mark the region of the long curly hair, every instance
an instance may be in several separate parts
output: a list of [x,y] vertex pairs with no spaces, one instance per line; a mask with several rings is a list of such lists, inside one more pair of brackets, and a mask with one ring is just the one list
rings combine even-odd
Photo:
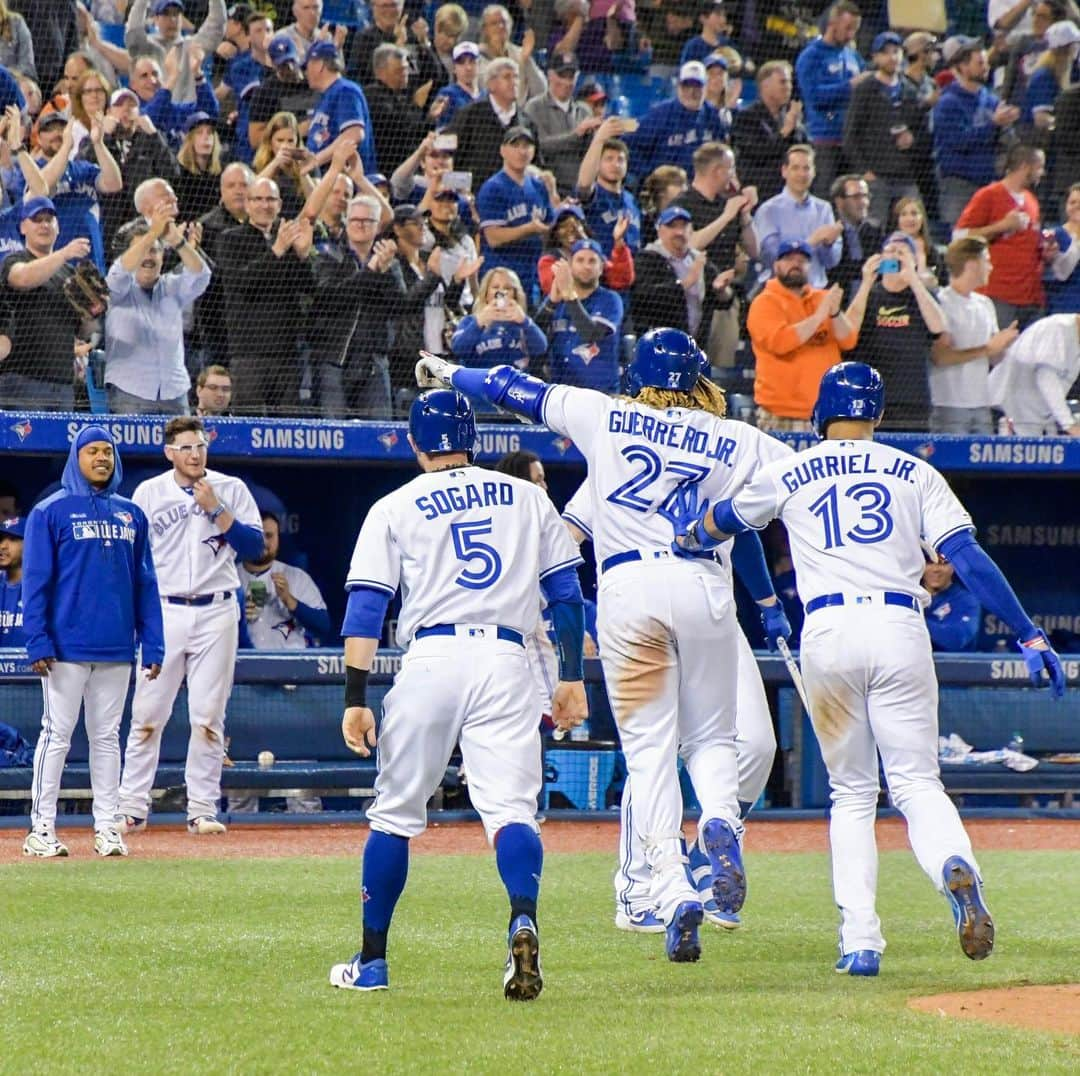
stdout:
[[724,419],[727,413],[726,397],[723,389],[702,374],[689,392],[685,392],[648,386],[642,388],[634,400],[651,408],[662,410],[670,408],[698,409]]

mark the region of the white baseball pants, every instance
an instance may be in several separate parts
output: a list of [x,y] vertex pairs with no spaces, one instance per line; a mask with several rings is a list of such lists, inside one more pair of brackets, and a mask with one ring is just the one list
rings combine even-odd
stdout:
[[178,691],[186,675],[191,731],[185,769],[189,819],[218,814],[221,774],[225,752],[224,733],[226,707],[232,686],[238,642],[238,606],[232,599],[220,599],[206,606],[186,606],[162,602],[166,654],[161,673],[155,681],[138,680],[132,707],[132,722],[125,752],[123,776],[120,788],[120,813],[141,818],[148,816],[152,799],[150,795],[159,759],[162,733],[170,718]]
[[486,637],[430,636],[412,642],[391,690],[385,695],[378,737],[378,771],[375,800],[367,815],[371,828],[410,839],[427,828],[427,802],[438,787],[456,743],[459,739],[472,803],[481,817],[489,842],[503,826],[519,822],[539,832],[535,817],[542,776],[539,705],[523,646],[495,638],[493,628]]
[[959,854],[977,870],[969,839],[954,805],[942,788],[938,763],[938,690],[929,636],[922,616],[912,610],[878,603],[850,604],[818,610],[806,617],[801,644],[802,668],[812,713],[812,721],[829,775],[832,804],[830,831],[834,896],[841,913],[841,947],[843,955],[858,950],[884,951],[885,944],[876,910],[878,858],[874,829],[879,788],[878,752],[881,758],[892,802],[907,820],[909,840],[918,863],[939,891],[943,889],[941,874],[946,858]]
[[[738,673],[735,738],[738,772],[738,797],[741,802],[753,804],[764,790],[771,771],[777,745],[764,685],[751,647],[740,629],[738,636]],[[633,826],[634,814],[630,779],[624,785],[620,811],[619,863],[614,879],[617,906],[629,915],[650,909],[650,875],[641,838]]]
[[687,876],[681,848],[682,803],[677,777],[677,759],[681,753],[702,806],[702,818],[721,818],[739,832],[738,773],[735,739],[738,630],[731,584],[717,564],[673,558],[669,561],[629,562],[604,573],[599,588],[599,644],[606,685],[634,791],[634,824],[641,837],[651,875],[650,902],[664,922],[670,921],[679,902],[699,899]]
[[33,765],[31,818],[33,827],[54,828],[64,765],[81,708],[85,702],[85,721],[88,741],[95,830],[115,826],[120,768],[119,730],[133,666],[128,663],[97,663],[57,661],[42,682],[44,703],[41,734],[36,746]]

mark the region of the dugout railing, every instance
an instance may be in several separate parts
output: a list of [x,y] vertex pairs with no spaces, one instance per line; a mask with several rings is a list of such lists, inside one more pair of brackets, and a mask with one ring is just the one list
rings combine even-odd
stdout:
[[[235,795],[283,796],[305,794],[349,798],[356,807],[373,794],[375,762],[352,755],[340,738],[344,658],[338,649],[240,653],[226,727],[231,765],[223,773],[223,791]],[[1080,765],[1046,761],[1046,755],[1080,751],[1077,686],[1080,682],[1080,654],[1063,657],[1070,688],[1063,703],[1029,687],[1023,659],[1009,655],[940,655],[935,662],[940,688],[941,733],[955,732],[978,750],[1003,748],[1015,732],[1023,736],[1025,752],[1041,759],[1035,769],[1018,773],[1001,764],[942,766],[945,785],[953,796],[1012,796],[1027,804],[1040,797],[1070,808],[1080,788]],[[604,691],[599,660],[585,662],[590,706],[590,740],[545,741],[545,788],[540,807],[602,810],[616,803],[621,768],[615,723]],[[781,659],[761,652],[756,658],[772,704],[784,763],[786,806],[819,809],[828,805],[824,767],[810,726]],[[32,742],[37,736],[42,705],[38,680],[19,651],[0,651],[0,719],[16,727]],[[185,696],[182,692],[163,737],[162,760],[154,785],[158,792],[182,786],[188,731]],[[90,795],[85,733],[78,727],[63,779],[63,797],[77,800]],[[376,711],[400,664],[400,651],[379,651],[371,680]],[[0,769],[0,800],[27,800],[32,776],[30,767]],[[464,805],[457,763],[449,766],[433,807],[449,796]],[[273,766],[258,766],[258,753],[269,750],[276,756]],[[685,786],[688,809],[695,807],[690,788]],[[126,710],[121,733],[124,742],[130,714]]]

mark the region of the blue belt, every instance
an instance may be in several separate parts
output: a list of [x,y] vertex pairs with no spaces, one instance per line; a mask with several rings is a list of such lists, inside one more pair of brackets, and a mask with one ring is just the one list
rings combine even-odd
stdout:
[[[418,639],[430,636],[452,636],[457,634],[457,625],[449,624],[441,624],[418,629],[414,634],[414,638]],[[513,629],[499,626],[496,629],[496,636],[498,640],[510,642],[525,647],[523,634]],[[470,635],[483,638],[484,633],[482,628],[468,629]]]
[[[903,607],[918,613],[921,609],[918,599],[905,593],[885,591],[883,595],[883,603],[887,605]],[[805,614],[808,615],[822,608],[834,606],[843,606],[845,602],[845,596],[839,593],[817,596],[805,604]],[[851,604],[873,604],[875,599],[871,596],[856,596],[851,599]]]
[[647,559],[655,559],[670,560],[677,559],[675,553],[657,550],[644,554],[637,550],[629,550],[614,554],[604,559],[601,566],[601,573],[605,573],[612,568],[624,563],[643,561]]
[[164,601],[170,604],[188,606],[205,606],[210,604],[219,598],[225,599],[229,597],[229,592],[216,592],[208,594],[190,597],[182,596],[164,596]]

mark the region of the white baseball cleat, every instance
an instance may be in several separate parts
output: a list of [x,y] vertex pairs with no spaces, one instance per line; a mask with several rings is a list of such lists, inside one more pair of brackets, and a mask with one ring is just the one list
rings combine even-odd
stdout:
[[58,840],[53,830],[43,828],[32,830],[25,839],[22,851],[25,856],[31,856],[41,858],[67,857],[69,855],[68,848]]
[[195,835],[211,835],[224,834],[226,831],[226,826],[215,818],[211,816],[201,816],[188,821],[187,826],[188,832]]
[[148,819],[129,815],[117,816],[116,827],[120,834],[124,835],[128,835],[145,831],[148,823]]
[[94,850],[97,855],[102,857],[127,856],[129,851],[118,829],[114,828],[110,828],[95,831]]

